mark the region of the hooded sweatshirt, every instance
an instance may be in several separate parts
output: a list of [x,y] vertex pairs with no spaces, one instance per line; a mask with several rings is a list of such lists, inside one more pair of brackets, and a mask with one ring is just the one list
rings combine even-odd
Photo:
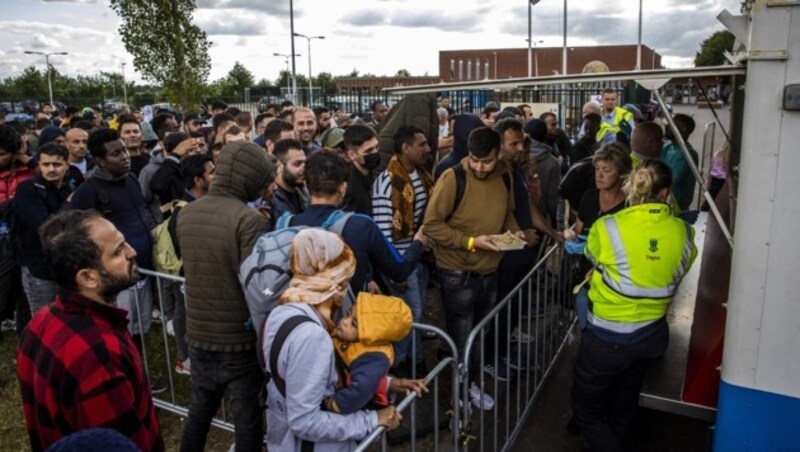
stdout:
[[247,206],[247,202],[260,196],[263,189],[275,177],[275,168],[261,147],[248,142],[234,142],[226,145],[219,157],[214,178],[207,195],[185,206],[177,218],[177,233],[181,251],[186,283],[187,344],[208,351],[231,352],[243,351],[255,348],[255,332],[247,324],[249,314],[238,278],[239,265],[251,252],[258,236],[267,230],[268,225],[264,216]]
[[324,411],[321,407],[323,401],[334,395],[338,377],[333,346],[329,333],[324,328],[320,317],[311,305],[298,303],[286,303],[275,308],[267,319],[263,344],[263,354],[269,360],[276,335],[282,324],[294,316],[307,316],[311,321],[297,326],[287,338],[279,352],[276,372],[286,383],[286,397],[282,396],[275,384],[274,377],[267,385],[267,449],[271,451],[300,451],[302,439],[314,442],[314,452],[354,451],[356,443],[379,425],[376,411],[360,411],[347,415]]
[[468,149],[467,145],[468,137],[472,130],[484,126],[479,116],[472,114],[460,114],[456,116],[453,128],[453,133],[454,141],[453,150],[439,162],[435,169],[434,176],[436,180],[441,176],[444,171],[458,164],[464,158],[468,156]]
[[114,176],[97,166],[91,177],[74,192],[69,205],[70,209],[98,209],[106,219],[113,223],[137,253],[136,261],[140,268],[152,269],[152,240],[150,231],[155,227],[155,223],[150,213],[146,208],[140,187],[130,172],[122,176]]
[[555,221],[558,199],[558,192],[561,173],[558,160],[553,156],[551,147],[543,142],[533,139],[530,148],[531,157],[535,159],[538,167],[537,171],[541,186],[541,194],[539,208],[546,215],[550,217],[551,223]]
[[364,408],[371,399],[377,406],[387,406],[389,402],[387,393],[388,389],[387,373],[394,360],[394,351],[392,343],[400,341],[409,334],[413,322],[411,310],[401,298],[360,292],[355,306],[359,337],[358,342],[344,342],[336,338],[333,339],[335,350],[347,368],[345,386],[333,396],[342,414],[352,413]]

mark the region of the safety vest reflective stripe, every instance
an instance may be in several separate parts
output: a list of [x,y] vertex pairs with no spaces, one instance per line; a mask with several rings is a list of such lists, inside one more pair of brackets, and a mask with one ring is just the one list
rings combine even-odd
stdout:
[[693,231],[692,226],[685,222],[683,223],[686,230],[686,239],[684,244],[680,266],[678,267],[673,275],[673,279],[670,285],[677,287],[684,275],[688,270],[693,248]]
[[621,130],[620,124],[624,121],[630,123],[633,121],[633,115],[623,108],[615,107],[613,113],[614,117],[610,123],[605,120],[601,121],[599,130],[596,136],[596,140],[601,143],[608,133],[611,133],[615,134]]
[[650,320],[639,322],[617,322],[605,320],[597,317],[590,310],[587,317],[588,322],[596,326],[606,330],[618,333],[627,334],[632,333],[644,327],[656,322],[661,319]]
[[614,217],[609,215],[603,221],[610,239],[618,272],[620,277],[618,281],[613,280],[610,275],[601,268],[603,282],[611,289],[627,297],[659,299],[672,297],[682,277],[686,270],[688,261],[691,254],[691,233],[687,229],[687,240],[684,246],[681,264],[676,270],[670,283],[667,287],[646,288],[637,286],[632,282],[630,265],[618,226]]

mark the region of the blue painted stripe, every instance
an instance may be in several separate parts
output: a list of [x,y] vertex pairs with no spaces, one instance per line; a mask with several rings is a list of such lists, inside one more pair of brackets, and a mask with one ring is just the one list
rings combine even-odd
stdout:
[[714,450],[718,452],[739,451],[800,451],[800,398],[792,397],[734,385],[722,380],[720,387],[717,421],[714,442]]

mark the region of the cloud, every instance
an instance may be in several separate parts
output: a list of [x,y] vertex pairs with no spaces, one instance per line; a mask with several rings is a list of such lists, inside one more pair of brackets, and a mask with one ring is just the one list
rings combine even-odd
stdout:
[[[285,16],[288,20],[289,12],[289,1],[261,0],[197,0],[196,4],[198,9],[240,9],[252,11],[258,11],[277,16]],[[293,12],[295,17],[299,17],[299,12],[296,4]]]
[[[480,11],[466,11],[459,13],[454,13],[446,11],[434,10],[417,10],[415,11],[399,11],[391,18],[391,25],[400,27],[415,28],[431,28],[443,31],[456,31],[467,32],[476,30],[480,21],[474,19],[482,15]],[[485,7],[482,11],[486,11]]]
[[224,14],[199,11],[194,20],[197,26],[204,30],[209,35],[233,35],[237,36],[248,35],[261,35],[266,33],[266,28],[264,18],[259,14],[235,11],[230,11]]
[[340,20],[342,23],[355,26],[367,26],[382,25],[387,23],[386,17],[386,13],[375,10],[362,10],[344,15]]
[[[686,57],[693,56],[700,42],[721,26],[715,19],[716,13],[723,8],[725,1],[715,0],[673,0],[667,5],[645,4],[643,19],[643,44],[654,49],[662,55],[671,55],[677,57]],[[587,3],[582,9],[570,9],[568,16],[568,35],[570,44],[589,43],[605,45],[616,44],[635,44],[637,39],[638,15],[638,7],[617,3],[611,5],[611,10]],[[553,8],[541,8],[537,5],[533,11],[533,31],[534,39],[559,36],[563,33],[562,26],[563,21],[562,10]],[[527,36],[527,7],[512,7],[504,17],[516,17],[516,19],[507,19],[500,28],[504,34],[522,37]]]
[[46,3],[72,3],[87,4],[96,3],[96,0],[42,0]]
[[53,48],[61,46],[58,40],[40,33],[34,33],[29,45],[35,49]]
[[46,23],[34,21],[17,20],[9,21],[4,21],[0,20],[0,29],[3,33],[7,33],[13,35],[32,35],[39,33],[49,36],[59,36],[58,41],[65,42],[73,39],[84,38],[105,38],[110,36],[110,34],[85,27],[68,26],[54,23]]

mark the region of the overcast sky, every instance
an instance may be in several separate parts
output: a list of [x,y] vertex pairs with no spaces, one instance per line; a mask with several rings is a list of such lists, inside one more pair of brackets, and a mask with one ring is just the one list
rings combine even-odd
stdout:
[[[522,0],[294,0],[295,31],[309,35],[324,35],[326,39],[312,41],[312,68],[315,74],[321,71],[344,75],[356,68],[362,73],[393,75],[398,69],[407,69],[414,75],[438,75],[438,54],[440,50],[525,47],[527,35],[527,2]],[[120,21],[105,0],[0,0],[0,77],[14,75],[32,64],[43,69],[44,62],[41,56],[23,54],[24,50],[69,52],[69,56],[52,57],[51,62],[59,71],[72,75],[121,70],[121,62],[127,62],[126,76],[140,79],[132,70],[132,61],[116,33]],[[259,78],[276,79],[286,61],[272,53],[290,53],[289,0],[198,0],[193,22],[205,30],[211,42],[211,81],[223,77],[238,60]],[[723,9],[739,14],[739,0],[644,0],[643,42],[664,56],[661,63],[668,67],[690,66],[699,43],[713,32],[722,28],[715,17]],[[634,0],[571,0],[568,5],[568,45],[635,44],[637,39],[638,2]],[[540,46],[562,46],[563,0],[543,0],[533,8],[533,41],[545,41]],[[296,38],[297,72],[308,74],[307,45],[306,39]]]

